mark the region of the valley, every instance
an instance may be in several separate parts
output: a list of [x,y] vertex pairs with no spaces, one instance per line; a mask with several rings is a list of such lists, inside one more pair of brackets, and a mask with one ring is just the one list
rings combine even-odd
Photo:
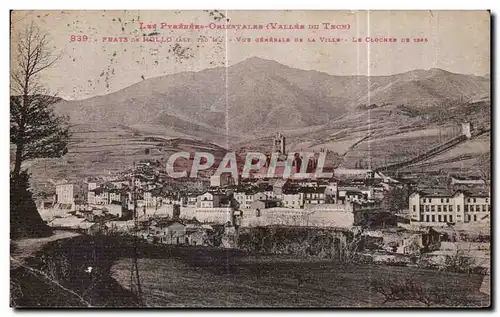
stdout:
[[[243,154],[249,151],[271,152],[272,135],[279,131],[286,136],[288,151],[329,151],[327,166],[353,168],[375,168],[404,161],[418,156],[435,146],[460,135],[460,124],[468,120],[476,128],[489,129],[490,115],[489,78],[451,73],[440,69],[418,70],[387,76],[334,76],[321,72],[296,69],[269,60],[251,58],[228,68],[212,68],[197,72],[187,72],[145,80],[112,94],[74,101],[60,100],[54,104],[57,113],[69,116],[73,126],[73,135],[68,154],[59,159],[41,159],[28,163],[36,187],[51,180],[91,177],[98,174],[111,174],[130,167],[134,162],[146,158],[163,161],[174,151],[210,150],[221,158],[227,150],[235,150]],[[468,171],[475,165],[480,154],[489,151],[490,137],[487,133],[412,166],[406,170]],[[160,142],[156,138],[181,140],[174,143]]]

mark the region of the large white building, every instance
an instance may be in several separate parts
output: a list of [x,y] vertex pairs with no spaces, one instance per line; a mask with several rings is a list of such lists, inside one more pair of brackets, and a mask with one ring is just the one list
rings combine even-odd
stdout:
[[88,185],[84,183],[69,183],[63,181],[63,182],[56,184],[56,197],[57,203],[72,204],[78,201],[86,201],[86,196]]
[[488,221],[491,210],[491,203],[489,193],[458,190],[452,193],[442,192],[426,192],[420,191],[412,193],[409,198],[410,218],[411,222],[430,223],[464,223],[484,221]]

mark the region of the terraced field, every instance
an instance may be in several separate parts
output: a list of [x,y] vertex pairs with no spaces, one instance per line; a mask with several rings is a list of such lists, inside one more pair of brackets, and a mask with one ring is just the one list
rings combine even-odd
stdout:
[[70,181],[83,179],[89,177],[110,175],[133,167],[134,160],[151,159],[165,162],[171,154],[178,151],[207,151],[212,153],[217,157],[221,157],[226,153],[223,148],[209,143],[192,140],[177,139],[160,136],[149,135],[121,126],[98,127],[89,125],[78,125],[73,127],[73,134],[69,148],[69,152],[61,158],[49,159],[39,159],[27,162],[26,166],[32,174],[32,186],[36,192],[50,185],[51,181],[66,179]]
[[476,138],[468,140],[451,149],[418,164],[409,167],[404,170],[417,172],[426,171],[445,171],[453,173],[459,173],[464,171],[476,175],[482,173],[480,172],[481,164],[479,160],[482,155],[489,155],[490,151],[491,143],[490,144],[491,133],[489,132]]

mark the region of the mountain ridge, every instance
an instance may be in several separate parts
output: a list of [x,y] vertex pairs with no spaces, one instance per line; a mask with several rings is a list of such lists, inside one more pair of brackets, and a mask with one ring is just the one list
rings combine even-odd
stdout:
[[[204,138],[211,142],[225,134],[244,138],[258,130],[279,130],[285,128],[302,128],[324,124],[330,120],[357,110],[360,105],[383,104],[402,104],[411,108],[423,108],[435,106],[446,100],[452,100],[465,97],[472,98],[489,94],[490,84],[488,79],[480,76],[459,74],[436,68],[426,70],[418,69],[393,75],[379,76],[354,75],[346,76],[333,75],[315,70],[301,70],[259,57],[253,57],[227,67],[208,68],[197,72],[189,71],[146,79],[110,94],[79,100],[58,102],[55,106],[59,113],[68,115],[74,123],[89,122],[106,124],[141,125],[156,126],[160,131],[163,126],[166,130],[171,128],[185,134]],[[178,119],[184,124],[175,124]]]

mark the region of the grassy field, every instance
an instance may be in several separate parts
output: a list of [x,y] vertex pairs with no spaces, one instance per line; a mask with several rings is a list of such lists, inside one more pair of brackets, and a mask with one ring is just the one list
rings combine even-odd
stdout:
[[[372,287],[372,281],[386,278],[397,279],[414,278],[424,285],[438,285],[444,287],[452,283],[457,287],[452,291],[461,291],[467,293],[467,306],[489,306],[488,297],[478,291],[482,281],[482,276],[451,273],[413,268],[370,265],[354,265],[346,266],[323,260],[299,260],[292,258],[272,256],[248,256],[237,252],[224,250],[212,251],[200,248],[188,249],[166,255],[151,255],[140,259],[139,264],[145,304],[154,307],[370,307],[423,306],[413,301],[384,302],[384,297],[376,292]],[[126,289],[130,288],[130,269],[132,260],[124,257],[112,267],[113,277]]]

